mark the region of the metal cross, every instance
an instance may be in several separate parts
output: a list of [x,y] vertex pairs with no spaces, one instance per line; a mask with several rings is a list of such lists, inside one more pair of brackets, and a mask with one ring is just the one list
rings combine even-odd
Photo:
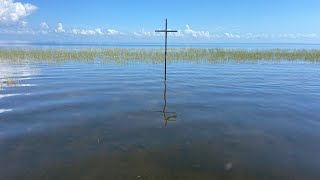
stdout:
[[165,81],[166,79],[166,68],[167,54],[167,41],[168,33],[170,33],[179,32],[176,30],[168,30],[167,18],[166,21],[165,30],[157,30],[154,32],[164,32],[165,34]]

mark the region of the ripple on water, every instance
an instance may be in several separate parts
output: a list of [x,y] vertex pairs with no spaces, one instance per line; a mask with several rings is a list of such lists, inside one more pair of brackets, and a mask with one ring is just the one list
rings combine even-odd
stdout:
[[3,113],[12,111],[12,109],[0,109],[0,113]]
[[[320,160],[315,155],[320,151],[319,126],[319,117],[320,87],[318,81],[320,73],[319,64],[297,63],[220,63],[210,64],[178,63],[168,64],[166,91],[164,85],[162,64],[130,63],[130,65],[102,64],[95,62],[91,64],[81,63],[66,63],[47,65],[28,65],[42,73],[34,74],[24,74],[22,83],[36,86],[18,86],[2,90],[0,94],[0,132],[0,173],[24,174],[20,170],[26,170],[26,174],[32,171],[37,174],[42,167],[47,167],[44,172],[54,175],[72,172],[69,177],[76,179],[77,175],[90,178],[92,174],[106,176],[119,173],[143,176],[145,172],[154,175],[161,172],[174,175],[199,173],[207,173],[217,175],[217,179],[227,179],[226,171],[233,177],[249,177],[240,179],[264,179],[276,179],[271,174],[277,174],[287,178],[293,174],[300,175],[306,179],[312,174],[316,177],[320,177],[317,170],[320,165]],[[163,123],[172,114],[177,114],[176,121],[170,121],[165,129]],[[258,173],[262,173],[258,178],[254,178]],[[20,65],[16,65],[9,68],[14,69]],[[168,114],[162,113],[164,108]]]

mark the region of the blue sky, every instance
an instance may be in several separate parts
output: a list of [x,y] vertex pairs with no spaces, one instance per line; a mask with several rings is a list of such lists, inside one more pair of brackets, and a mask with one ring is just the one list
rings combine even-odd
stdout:
[[251,42],[320,43],[320,0],[312,0],[297,1],[291,0],[270,0],[266,1],[252,0],[223,0],[218,1],[208,0],[185,1],[181,0],[163,0],[159,1],[143,0],[92,0],[88,1],[76,0],[0,0],[0,41],[5,42],[9,41],[72,42],[160,42],[164,37],[160,34],[154,33],[155,29],[163,28],[165,18],[169,18],[169,27],[180,31],[170,36],[172,42],[210,42],[214,43],[227,42]]

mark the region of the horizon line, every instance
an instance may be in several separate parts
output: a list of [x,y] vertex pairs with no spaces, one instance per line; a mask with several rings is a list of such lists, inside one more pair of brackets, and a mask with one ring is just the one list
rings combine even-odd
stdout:
[[[84,45],[161,45],[165,43],[161,42],[67,42],[43,41],[0,41],[0,45],[4,45],[8,44],[15,45],[15,44],[20,45],[24,45],[22,44],[29,45],[27,44],[34,45]],[[296,42],[180,42],[182,43],[176,42],[172,42],[169,44],[174,45],[194,45],[221,44],[269,44],[290,45],[320,45],[320,43],[316,43]]]

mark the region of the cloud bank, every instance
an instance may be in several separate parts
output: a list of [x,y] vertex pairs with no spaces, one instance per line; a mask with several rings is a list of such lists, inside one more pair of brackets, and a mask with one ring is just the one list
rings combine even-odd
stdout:
[[21,23],[25,25],[26,23],[26,21],[24,21],[25,18],[30,15],[35,11],[37,10],[37,7],[34,5],[27,3],[16,2],[13,0],[0,0],[0,25],[3,26],[8,26],[17,24]]
[[112,36],[121,35],[123,34],[118,31],[114,29],[109,29],[105,30],[105,31],[100,28],[90,29],[79,29],[79,28],[77,29],[76,28],[72,29],[69,33],[70,33],[74,35],[82,35],[86,36],[95,35],[107,35]]
[[[19,28],[5,29],[7,28],[0,28],[0,39],[3,41],[9,40],[21,41],[30,40],[28,39],[43,41],[47,40],[56,41],[58,36],[60,41],[66,40],[69,41],[105,41],[112,40],[116,41],[121,40],[126,42],[129,41],[137,41],[135,42],[147,41],[154,42],[163,39],[164,35],[163,33],[157,33],[153,30],[145,30],[143,27],[141,30],[128,32],[124,32],[120,30],[111,28],[96,27],[92,28],[74,28],[69,26],[65,28],[63,23],[58,23],[58,24],[49,26],[48,22],[42,22],[35,28],[27,27],[28,23],[21,19],[19,22]],[[168,34],[174,42],[320,42],[320,33],[280,33],[276,34],[266,33],[256,33],[252,32],[248,33],[233,30],[231,29],[228,33],[228,29],[210,31],[201,29],[194,29],[191,25],[186,25],[179,28],[177,33],[170,33]],[[11,38],[8,38],[8,34],[10,34]],[[19,38],[21,39],[15,39],[15,37]],[[17,36],[13,35],[17,34]]]

